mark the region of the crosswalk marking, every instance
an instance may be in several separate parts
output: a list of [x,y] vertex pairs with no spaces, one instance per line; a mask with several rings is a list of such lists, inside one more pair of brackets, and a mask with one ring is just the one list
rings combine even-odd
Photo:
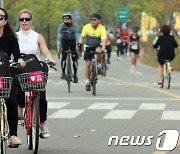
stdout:
[[65,106],[71,104],[68,102],[60,102],[62,103],[54,102],[50,102],[52,103],[48,103],[48,109],[59,109],[64,107]]
[[180,111],[164,111],[162,115],[161,120],[180,120]]
[[75,118],[79,115],[85,111],[86,110],[72,109],[63,109],[56,111],[56,112],[48,117],[49,118]]
[[166,104],[164,103],[142,103],[139,108],[141,110],[164,110],[166,106]]
[[137,111],[138,110],[114,110],[110,111],[106,116],[105,115],[103,119],[131,119]]
[[[74,119],[76,118],[88,110],[89,112],[93,111],[103,110],[108,112],[101,118],[104,119],[119,119],[119,120],[123,119],[127,120],[128,119],[132,119],[137,112],[138,114],[138,112],[143,110],[148,112],[149,111],[158,111],[162,113],[160,120],[180,120],[180,111],[176,110],[177,106],[176,104],[168,104],[168,105],[165,103],[138,103],[132,104],[126,103],[126,105],[121,103],[115,102],[116,103],[111,102],[103,103],[96,103],[96,102],[90,105],[86,106],[83,107],[85,108],[78,109],[70,108],[73,103],[69,102],[49,102],[48,107],[49,111],[50,109],[52,114],[51,113],[48,117],[49,118],[62,119],[60,118]],[[137,106],[135,110],[129,109],[130,106]],[[118,108],[123,106],[123,109],[121,110],[116,109],[116,108],[119,104],[119,107]],[[171,109],[174,108],[174,110],[170,110],[166,109],[167,105],[169,108],[171,105]],[[55,109],[57,110],[53,113],[52,113],[53,109]],[[68,105],[68,109],[66,108]]]
[[119,104],[117,103],[95,103],[93,104],[86,109],[112,109],[117,105]]

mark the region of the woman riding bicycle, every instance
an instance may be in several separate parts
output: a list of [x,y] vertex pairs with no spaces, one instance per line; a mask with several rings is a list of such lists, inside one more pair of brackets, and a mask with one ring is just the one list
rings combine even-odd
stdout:
[[[21,67],[24,67],[26,64],[21,57],[19,48],[16,36],[11,27],[8,21],[8,15],[5,9],[1,8],[0,9],[0,50],[6,53],[10,60],[10,58],[12,54],[15,60],[15,61],[19,63]],[[10,140],[9,138],[10,147],[16,147],[19,145],[21,145],[21,141],[17,136],[18,115],[17,108],[17,99],[16,101],[17,93],[17,88],[15,84],[14,79],[13,81],[9,98],[5,99],[5,101],[7,108],[7,118],[9,126],[10,132]]]
[[165,60],[169,60],[172,61],[175,57],[174,47],[175,48],[179,47],[178,46],[178,45],[174,37],[175,36],[170,35],[171,29],[170,30],[170,26],[167,25],[163,25],[160,30],[163,34],[159,36],[159,37],[155,45],[153,45],[154,48],[158,48],[158,47],[160,48],[157,56],[158,57],[159,67],[159,80],[158,85],[161,85],[162,83],[163,67],[163,66],[165,62]]
[[[19,46],[20,48],[20,52],[24,54],[35,54],[38,58],[39,60],[40,56],[40,50],[46,59],[47,57],[55,66],[56,64],[56,62],[51,55],[47,47],[43,36],[36,32],[31,29],[32,25],[32,14],[29,10],[25,9],[23,9],[19,14],[20,30],[21,31],[17,32]],[[46,91],[41,91],[40,94],[40,100],[39,98],[40,104],[40,127],[41,133],[44,138],[46,138],[50,137],[50,134],[48,129],[45,124],[45,122],[47,119],[47,108]],[[23,114],[23,109],[25,106],[25,92],[22,91],[20,87],[19,90],[18,95],[19,115],[20,116],[24,115]]]

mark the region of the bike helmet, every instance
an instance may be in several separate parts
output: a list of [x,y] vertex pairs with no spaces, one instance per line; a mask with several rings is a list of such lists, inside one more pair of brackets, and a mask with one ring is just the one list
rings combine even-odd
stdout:
[[65,12],[62,17],[64,19],[72,19],[72,17],[71,12]]
[[95,17],[93,18],[101,19],[102,17],[100,13],[94,12],[96,13],[92,13],[90,16],[91,18]]

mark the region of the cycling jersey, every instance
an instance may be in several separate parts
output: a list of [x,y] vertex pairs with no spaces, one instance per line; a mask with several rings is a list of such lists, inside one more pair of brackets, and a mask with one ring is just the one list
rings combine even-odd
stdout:
[[82,37],[85,37],[85,46],[92,47],[96,46],[100,44],[102,39],[106,39],[106,31],[103,25],[100,24],[95,28],[92,27],[91,23],[87,24],[83,27],[82,33]]
[[62,46],[62,40],[75,40],[77,45],[78,41],[79,41],[79,31],[78,27],[74,24],[72,22],[68,28],[64,23],[60,25],[58,29],[57,38],[57,49],[60,50],[61,50]]

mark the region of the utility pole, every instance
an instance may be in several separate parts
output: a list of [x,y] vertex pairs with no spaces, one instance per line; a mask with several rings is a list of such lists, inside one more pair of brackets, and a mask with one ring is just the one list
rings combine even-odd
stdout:
[[4,0],[1,0],[1,8],[4,8]]

